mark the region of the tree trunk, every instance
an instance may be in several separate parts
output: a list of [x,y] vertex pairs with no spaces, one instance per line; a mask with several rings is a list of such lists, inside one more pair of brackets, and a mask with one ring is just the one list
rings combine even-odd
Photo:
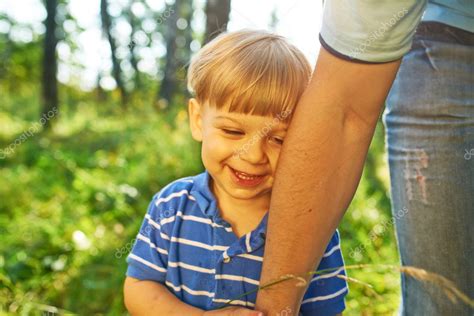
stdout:
[[206,12],[206,27],[204,43],[205,44],[210,41],[222,32],[226,31],[229,20],[229,16],[231,7],[231,0],[207,0],[205,12]]
[[56,48],[57,44],[55,19],[56,15],[57,0],[46,0],[45,4],[46,6],[47,16],[45,22],[46,31],[45,32],[43,58],[42,81],[42,98],[43,103],[41,117],[41,122],[45,130],[50,129],[53,116],[59,111],[58,106],[58,86],[56,74],[57,72],[57,67]]
[[101,87],[100,82],[102,78],[101,72],[99,70],[97,77],[96,89],[96,93],[97,101],[100,102],[104,102],[107,100],[107,96],[103,88]]
[[158,103],[161,108],[166,108],[171,101],[176,88],[176,76],[177,62],[176,49],[177,51],[176,39],[178,31],[177,26],[177,22],[179,14],[181,2],[183,0],[175,0],[175,3],[171,6],[166,6],[165,13],[169,11],[166,21],[165,35],[166,47],[166,62],[164,72],[164,77],[161,83],[158,96]]
[[141,87],[141,83],[140,72],[138,68],[138,62],[136,54],[136,48],[137,44],[134,41],[134,36],[140,24],[138,20],[135,16],[131,9],[131,4],[128,9],[127,15],[128,17],[128,21],[131,27],[131,36],[129,45],[130,57],[130,62],[134,70],[134,89],[138,91]]
[[110,15],[108,13],[108,0],[101,0],[101,19],[103,31],[107,38],[110,46],[111,52],[112,61],[113,69],[113,76],[115,80],[120,91],[121,95],[122,106],[125,107],[127,102],[127,93],[122,80],[121,75],[121,71],[120,62],[116,55],[116,44],[114,39],[111,33],[111,28],[112,24]]
[[180,84],[179,86],[183,93],[187,94],[186,82],[187,66],[191,57],[191,43],[193,39],[191,26],[193,14],[193,0],[183,0],[181,4],[181,8],[180,10],[182,17],[186,22],[187,27],[181,31],[182,35],[184,39],[184,46],[180,47],[178,55],[177,76]]

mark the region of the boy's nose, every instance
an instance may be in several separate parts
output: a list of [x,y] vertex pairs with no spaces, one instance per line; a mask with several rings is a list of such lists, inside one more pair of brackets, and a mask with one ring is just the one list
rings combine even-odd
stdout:
[[255,164],[259,163],[264,162],[266,155],[264,149],[264,145],[262,139],[258,139],[256,142],[252,137],[252,139],[245,143],[239,151],[239,155],[241,159],[245,160],[250,163]]

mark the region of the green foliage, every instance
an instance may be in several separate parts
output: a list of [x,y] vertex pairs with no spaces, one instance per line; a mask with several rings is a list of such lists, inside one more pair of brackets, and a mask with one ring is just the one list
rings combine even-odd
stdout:
[[[122,295],[122,284],[126,267],[125,258],[141,222],[152,195],[169,182],[177,178],[199,173],[202,169],[198,144],[190,138],[184,99],[177,99],[174,107],[162,114],[150,106],[148,100],[134,99],[128,112],[122,114],[112,102],[98,103],[89,95],[71,91],[63,104],[54,129],[47,133],[39,131],[20,144],[4,159],[0,159],[0,235],[0,314],[34,315],[49,312],[61,313],[126,315]],[[387,177],[383,154],[383,130],[379,128],[373,143],[366,170],[357,194],[340,227],[345,263],[398,263],[395,239],[391,225],[375,238],[368,237],[374,226],[390,220],[390,207],[387,195]],[[372,284],[383,300],[378,302],[369,291],[359,285],[351,284],[346,315],[387,315],[397,309],[399,289],[398,274],[382,275],[368,271],[349,270],[348,275]],[[0,148],[7,148],[25,131],[38,122],[35,115],[39,106],[36,90],[25,90],[23,94],[1,95],[2,107],[0,111]],[[362,244],[366,245],[359,255],[351,255],[352,251]]]
[[[1,183],[0,190],[0,230],[2,238],[0,245],[0,308],[13,313],[25,313],[45,311],[43,304],[59,307],[64,310],[82,314],[103,313],[124,314],[121,289],[126,266],[121,249],[134,238],[152,195],[171,180],[200,172],[199,145],[189,137],[186,114],[182,107],[176,110],[177,114],[167,121],[160,117],[154,109],[140,103],[135,104],[136,109],[127,114],[119,113],[101,116],[96,109],[104,106],[93,103],[82,103],[79,111],[71,114],[65,104],[53,132],[46,134],[39,132],[14,148],[13,152],[0,162]],[[0,113],[0,148],[6,148],[36,121],[25,119],[7,110]],[[11,101],[15,107],[28,106],[21,97],[18,103]]]
[[[361,181],[355,196],[339,227],[341,239],[341,245],[346,265],[364,263],[377,264],[388,263],[398,265],[399,261],[396,240],[394,232],[389,195],[389,178],[387,162],[385,155],[383,125],[379,122],[369,151]],[[347,308],[344,315],[394,315],[398,308],[400,292],[400,279],[398,273],[380,273],[375,269],[347,270],[348,276],[372,285],[374,290],[381,296],[376,296],[369,288],[355,283],[350,283],[350,291],[346,301]]]

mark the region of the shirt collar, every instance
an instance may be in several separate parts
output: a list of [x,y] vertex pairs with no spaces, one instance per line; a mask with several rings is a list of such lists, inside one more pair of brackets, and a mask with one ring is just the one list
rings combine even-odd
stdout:
[[218,214],[217,209],[217,201],[214,195],[209,188],[210,176],[206,169],[204,172],[194,177],[194,183],[193,188],[190,193],[196,200],[196,202],[203,213],[208,217],[214,217]]
[[[218,213],[217,200],[209,187],[210,179],[210,174],[206,169],[204,172],[195,176],[193,188],[190,193],[195,199],[199,207],[205,216],[212,218],[216,222],[223,222]],[[253,249],[260,247],[263,243],[266,237],[266,230],[268,219],[268,210],[255,230],[251,231],[250,242],[250,247]]]
[[266,236],[266,230],[268,215],[268,210],[257,227],[257,228],[243,236],[235,243],[231,246],[224,252],[223,257],[228,256],[232,257],[241,254],[246,253],[250,253],[255,251],[264,245]]

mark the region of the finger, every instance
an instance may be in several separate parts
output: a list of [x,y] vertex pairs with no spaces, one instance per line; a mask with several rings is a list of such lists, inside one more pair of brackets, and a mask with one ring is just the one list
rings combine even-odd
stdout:
[[232,314],[230,315],[235,316],[263,316],[263,314],[257,311],[251,310],[244,308],[239,308],[235,310],[234,310]]

